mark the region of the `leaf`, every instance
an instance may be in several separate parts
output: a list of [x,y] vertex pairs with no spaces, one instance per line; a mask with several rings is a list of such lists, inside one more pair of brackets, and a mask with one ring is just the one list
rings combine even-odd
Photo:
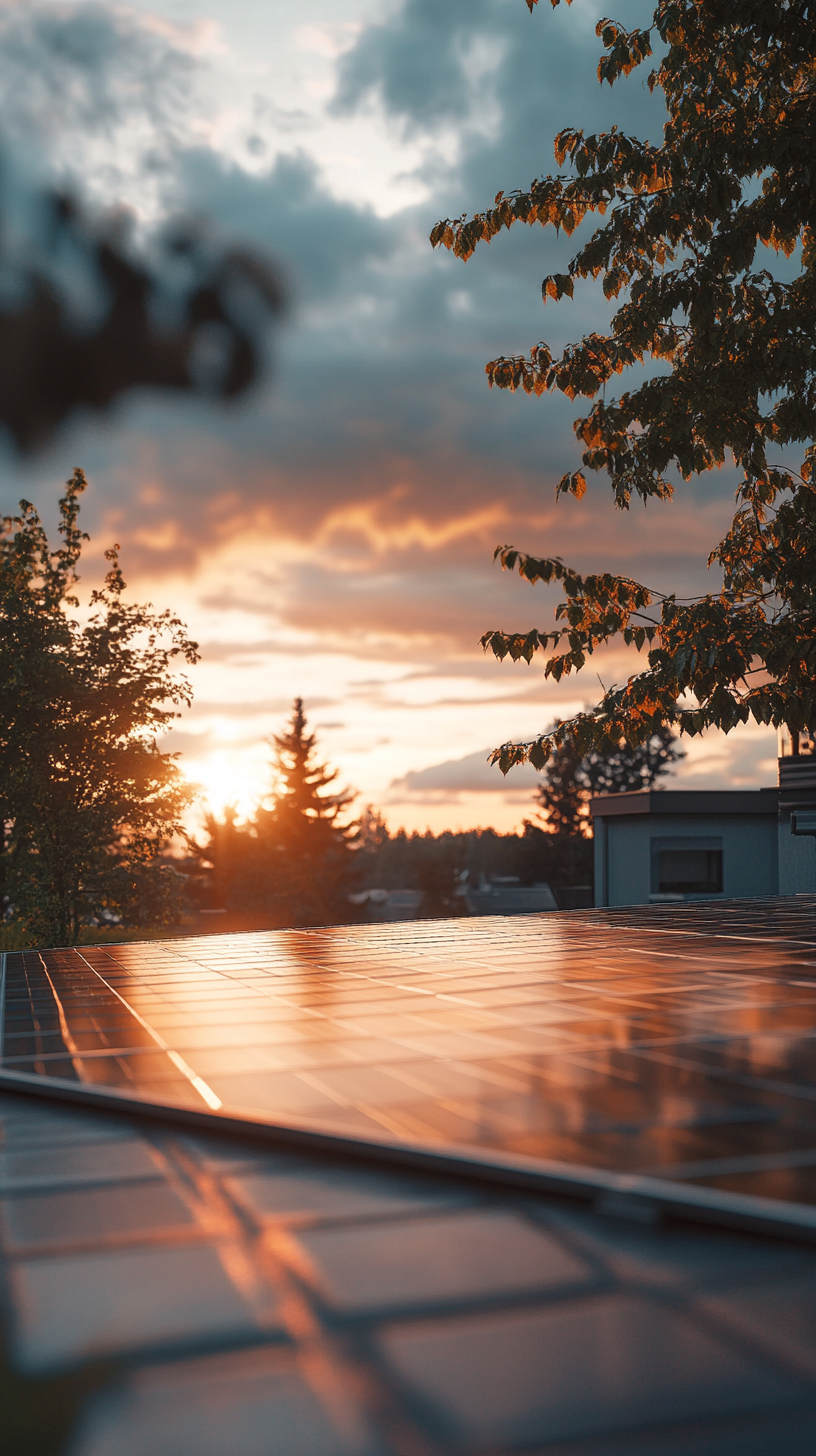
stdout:
[[586,491],[586,479],[582,472],[576,471],[563,476],[556,487],[556,499],[563,494],[571,494],[578,499],[582,498]]

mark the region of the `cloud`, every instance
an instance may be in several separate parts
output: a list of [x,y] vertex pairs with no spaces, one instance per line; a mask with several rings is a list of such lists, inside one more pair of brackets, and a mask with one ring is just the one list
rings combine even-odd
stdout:
[[[459,134],[460,147],[446,179],[438,157],[430,171],[444,186],[458,177],[463,193],[486,181],[490,190],[475,203],[484,206],[498,187],[520,186],[553,168],[552,138],[564,125],[583,125],[588,132],[614,123],[641,134],[657,134],[665,116],[659,96],[649,96],[640,70],[612,91],[597,84],[596,69],[601,47],[594,28],[601,11],[592,6],[529,15],[524,4],[500,0],[406,0],[386,18],[363,27],[355,45],[340,58],[333,111],[341,116],[372,105],[411,133],[436,134],[445,123]],[[636,24],[641,12],[635,0],[623,0],[622,20],[629,9]],[[504,174],[492,186],[497,164]]]
[[[169,209],[210,216],[214,228],[269,252],[287,272],[294,307],[274,378],[237,409],[133,396],[106,422],[76,419],[49,454],[25,469],[0,461],[0,492],[11,506],[22,493],[47,507],[75,460],[87,468],[92,485],[82,514],[97,543],[121,539],[126,576],[155,594],[180,593],[204,648],[204,668],[224,674],[226,707],[216,711],[210,678],[202,710],[243,716],[253,684],[255,721],[303,683],[327,701],[352,700],[354,744],[384,733],[397,743],[399,712],[409,739],[379,771],[382,786],[407,762],[418,766],[400,781],[409,795],[473,792],[478,807],[519,783],[485,767],[479,746],[539,728],[570,702],[593,697],[597,679],[619,681],[643,661],[616,651],[600,654],[577,683],[544,684],[539,669],[484,659],[477,640],[486,629],[546,627],[557,595],[500,572],[491,559],[498,541],[563,557],[583,570],[614,568],[685,595],[709,585],[703,561],[729,519],[732,478],[726,471],[681,489],[675,503],[615,514],[604,479],[593,480],[584,501],[554,504],[553,486],[580,456],[571,428],[582,403],[487,391],[483,369],[488,358],[524,351],[544,334],[555,349],[604,323],[609,309],[595,284],[577,291],[576,301],[541,310],[541,277],[564,266],[577,241],[517,227],[465,264],[430,249],[427,233],[439,217],[483,208],[500,188],[523,186],[553,167],[551,139],[567,123],[658,135],[663,115],[637,73],[611,91],[595,82],[597,4],[529,14],[520,0],[408,0],[379,10],[334,50],[337,83],[328,123],[318,110],[261,96],[263,81],[247,71],[247,136],[261,131],[270,150],[244,159],[223,143],[207,94],[222,62],[207,39],[102,5],[23,10],[0,22],[0,90],[29,118],[50,164],[158,219]],[[413,167],[410,206],[340,194],[336,178],[319,160],[326,136],[353,154],[364,183],[368,156],[393,145],[394,171]],[[497,788],[416,787],[413,775],[455,770]],[[466,756],[427,769],[453,744]],[[423,710],[434,727],[418,746]],[[364,675],[376,682],[354,696]]]
[[[515,602],[538,618],[542,603],[497,586],[489,555],[499,539],[570,555],[580,566],[615,565],[635,573],[644,552],[669,585],[687,589],[690,562],[706,553],[698,514],[682,518],[668,540],[660,511],[616,521],[601,483],[586,505],[553,510],[551,487],[578,458],[570,427],[577,407],[562,397],[538,401],[486,390],[482,363],[495,354],[526,348],[545,326],[557,345],[593,325],[607,308],[597,289],[542,317],[538,297],[541,274],[574,246],[549,234],[516,228],[466,265],[431,251],[426,235],[439,213],[484,205],[497,186],[525,180],[550,165],[549,138],[574,109],[577,77],[585,78],[579,109],[598,123],[623,111],[634,122],[652,114],[642,86],[602,93],[592,78],[598,42],[578,13],[529,17],[524,6],[495,0],[409,1],[385,19],[366,26],[339,59],[335,112],[347,116],[373,107],[386,123],[435,131],[444,116],[459,136],[456,158],[428,170],[426,201],[388,217],[337,196],[305,146],[251,173],[210,146],[192,145],[182,127],[166,151],[174,206],[192,213],[207,211],[223,227],[279,257],[291,281],[295,310],[274,383],[237,410],[144,397],[123,406],[109,431],[78,424],[60,447],[87,464],[93,482],[89,510],[127,537],[128,558],[139,572],[173,571],[182,560],[192,569],[229,538],[266,539],[277,570],[277,542],[311,542],[307,561],[286,567],[268,587],[280,619],[307,633],[328,629],[364,636],[376,595],[379,627],[413,637],[474,642],[501,601],[506,627]],[[132,72],[141,75],[152,45],[167,47],[167,66],[199,64],[173,42],[99,7],[90,17],[101,32],[96,51],[110,58],[109,105],[121,104],[118,49],[133,49]],[[490,130],[470,125],[486,87],[494,99]]]
[[756,724],[738,725],[728,736],[717,733],[707,733],[696,739],[683,740],[687,756],[675,769],[677,787],[685,789],[716,789],[724,786],[749,788],[761,785],[774,786],[777,780],[777,731]]
[[[488,762],[489,750],[482,750],[412,771],[391,780],[385,800],[387,804],[420,806],[455,809],[462,796],[492,796],[494,804],[517,809],[527,805],[531,813],[534,807],[530,792],[540,785],[543,777],[528,764],[515,767],[506,778]],[[676,766],[660,785],[686,790],[714,790],[726,787],[754,787],[760,783],[773,784],[776,776],[776,751],[775,732],[753,726],[737,730],[727,737],[711,733],[698,740],[684,741],[687,757]]]
[[495,0],[448,0],[442,7],[433,0],[410,0],[385,22],[373,22],[364,28],[355,44],[339,58],[337,88],[331,108],[335,115],[348,115],[370,100],[378,102],[389,114],[400,117],[410,129],[426,131],[438,128],[440,123],[459,124],[474,103],[474,56],[479,40],[489,36],[497,44],[507,31],[507,15],[502,16]]
[[[198,147],[179,154],[175,182],[177,206],[195,213],[203,210],[228,223],[234,234],[286,260],[302,313],[322,308],[329,299],[349,306],[366,286],[363,281],[372,262],[384,267],[396,245],[398,233],[391,221],[378,218],[372,209],[335,198],[328,189],[316,163],[304,149],[278,156],[265,174],[253,174],[210,148]],[[328,357],[336,351],[334,340]]]
[[541,782],[541,777],[528,763],[513,771],[512,783],[503,779],[499,769],[488,764],[489,749],[467,755],[459,759],[446,761],[420,770],[411,771],[402,777],[392,781],[389,789],[393,792],[402,791],[409,794],[444,794],[449,796],[461,793],[494,793],[509,788],[516,790],[534,787]]
[[[208,717],[233,717],[241,719],[266,715],[276,715],[292,712],[293,696],[275,698],[241,701],[226,699],[222,701],[210,701],[199,699],[195,701],[193,715],[196,719]],[[310,697],[307,706],[310,712],[332,706],[336,706],[336,700],[328,697]],[[337,724],[323,724],[325,728]]]
[[98,201],[118,200],[157,207],[157,190],[177,150],[193,143],[200,117],[195,84],[205,65],[201,56],[207,27],[183,29],[103,4],[73,4],[47,7],[20,5],[0,10],[0,120],[5,138],[25,170],[69,182]]

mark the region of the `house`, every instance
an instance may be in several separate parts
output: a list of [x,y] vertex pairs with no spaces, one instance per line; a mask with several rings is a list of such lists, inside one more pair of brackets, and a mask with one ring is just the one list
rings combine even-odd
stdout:
[[779,786],[752,790],[648,790],[596,797],[590,803],[595,845],[595,905],[604,906],[801,894],[816,891],[816,754],[786,754],[779,758]]
[[559,908],[557,900],[550,886],[544,882],[524,887],[516,876],[495,876],[489,881],[482,875],[477,886],[465,885],[463,899],[470,915],[514,915],[553,911]]
[[357,907],[366,907],[360,911],[364,919],[373,922],[386,922],[417,919],[419,915],[425,898],[423,891],[415,889],[391,889],[374,888],[348,895],[349,903]]
[[[471,885],[466,871],[459,875],[453,901],[456,915],[480,916],[489,915],[508,916],[591,906],[592,902],[590,886],[571,886],[552,888],[546,883],[523,885],[516,876],[493,876],[489,879],[481,873],[476,884]],[[415,889],[368,889],[348,896],[349,902],[357,908],[362,919],[368,922],[384,922],[402,920],[414,920],[428,913],[424,891]]]

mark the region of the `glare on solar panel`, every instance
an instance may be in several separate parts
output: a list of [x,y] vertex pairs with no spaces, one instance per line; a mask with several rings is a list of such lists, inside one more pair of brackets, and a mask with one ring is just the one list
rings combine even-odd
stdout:
[[372,1154],[450,1157],[500,1176],[560,1177],[657,1196],[667,1184],[689,1202],[739,1210],[741,1200],[770,1200],[816,1231],[816,950],[813,897],[784,900],[651,907],[502,919],[454,920],[188,938],[162,942],[7,954],[0,990],[3,1084],[49,1086],[54,1093],[121,1094],[147,1104],[245,1119],[269,1130],[369,1146]]

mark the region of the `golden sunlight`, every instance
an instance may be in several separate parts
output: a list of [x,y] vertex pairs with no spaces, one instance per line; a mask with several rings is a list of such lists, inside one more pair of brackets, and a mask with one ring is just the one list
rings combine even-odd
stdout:
[[186,756],[181,765],[186,778],[201,790],[201,796],[193,808],[194,815],[209,811],[221,817],[227,806],[235,806],[239,819],[244,819],[255,811],[268,789],[268,748],[261,743],[260,753],[250,751],[239,745],[218,748],[199,758],[192,755]]

